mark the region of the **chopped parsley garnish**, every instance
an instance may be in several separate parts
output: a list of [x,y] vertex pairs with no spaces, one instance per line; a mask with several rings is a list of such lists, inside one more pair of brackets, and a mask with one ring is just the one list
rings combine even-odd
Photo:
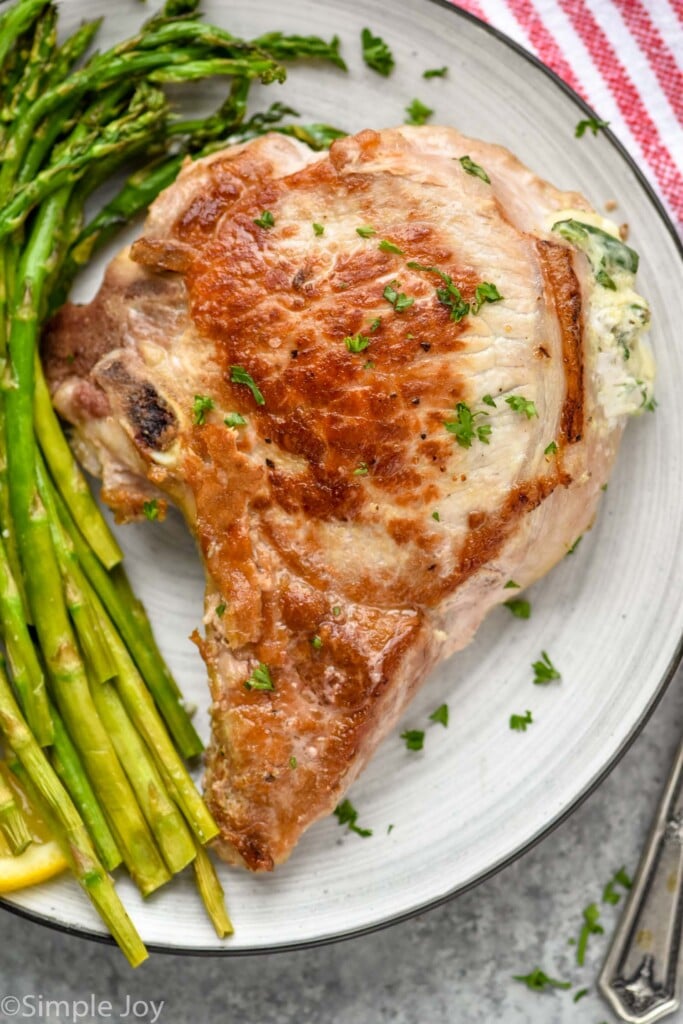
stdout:
[[514,395],[506,397],[505,401],[510,407],[514,411],[525,416],[529,419],[539,414],[533,401],[527,399],[522,396]]
[[316,650],[320,650],[323,646],[323,641],[319,635],[314,635],[310,641],[312,647]]
[[449,715],[449,710],[448,705],[444,703],[432,712],[429,717],[431,721],[441,724],[445,727],[448,727]]
[[431,266],[414,261],[408,261],[407,266],[411,269],[437,274],[441,279],[445,287],[440,287],[436,289],[437,300],[449,310],[451,320],[458,322],[470,312],[470,304],[466,302],[450,276],[435,266]]
[[369,238],[376,234],[376,231],[373,227],[365,225],[367,226],[356,227],[356,232],[359,236],[365,239]]
[[337,605],[332,607],[332,612],[333,616],[338,617],[341,613],[341,607]]
[[459,161],[466,172],[471,175],[476,176],[486,183],[490,184],[490,179],[486,171],[481,166],[476,163],[467,155],[459,158]]
[[436,522],[440,522],[440,514],[438,510],[434,510],[432,513],[432,519],[436,521]]
[[422,77],[425,79],[430,79],[438,77],[444,77],[448,72],[448,66],[444,66],[440,68],[430,69],[424,70]]
[[504,586],[504,589],[521,589],[521,586],[513,580],[508,580]]
[[245,385],[249,388],[255,400],[258,405],[265,405],[265,400],[260,390],[249,373],[243,367],[234,365],[229,369],[231,370],[230,377],[231,382]]
[[532,664],[534,675],[533,683],[537,685],[545,685],[552,681],[561,679],[561,675],[554,666],[546,652],[542,650],[540,659]]
[[360,828],[356,823],[357,821],[358,813],[349,800],[346,799],[336,807],[333,813],[337,817],[339,825],[346,825],[349,831],[351,831],[362,837],[368,837],[372,835],[372,830]]
[[154,521],[158,519],[159,515],[159,505],[157,499],[152,499],[152,500],[143,502],[143,512],[147,521]]
[[193,420],[194,424],[200,426],[205,423],[205,415],[214,408],[214,400],[207,396],[195,395],[193,403]]
[[370,332],[374,332],[380,327],[381,323],[381,317],[376,317],[369,323],[368,329]]
[[615,886],[620,884],[625,890],[630,890],[632,886],[632,881],[626,872],[623,866],[613,876],[604,887],[602,895],[602,901],[609,904],[616,905],[621,900],[621,894],[615,891]]
[[364,363],[362,368],[363,370],[367,370],[374,369],[375,365],[373,361],[369,360]]
[[633,885],[633,881],[626,871],[625,867],[621,867],[616,873],[613,880],[627,890],[631,889]]
[[315,222],[313,222],[312,226],[314,232],[316,236],[323,236],[325,229],[325,225]]
[[483,443],[488,444],[492,428],[488,423],[476,425],[476,418],[489,415],[483,411],[473,412],[465,403],[460,402],[456,404],[454,420],[444,421],[444,426],[449,433],[453,434],[458,444],[464,448],[470,448],[475,437]]
[[360,333],[353,336],[349,336],[345,337],[344,342],[349,352],[354,353],[359,353],[365,350],[370,344],[370,339]]
[[215,610],[215,614],[220,618],[223,617],[227,607],[225,602],[220,602],[222,603],[218,604]]
[[411,751],[419,751],[423,749],[425,732],[421,730],[407,730],[401,734],[400,738],[404,740],[406,745],[406,748]]
[[497,408],[496,403],[492,396],[489,394],[483,396],[482,402],[488,406],[495,408]]
[[580,967],[584,965],[588,941],[590,936],[594,934],[604,934],[604,929],[598,922],[600,911],[596,904],[592,903],[586,907],[583,911],[584,924],[583,924],[578,938],[576,952],[577,963]]
[[603,269],[599,269],[595,276],[598,283],[609,290],[613,291],[617,291],[617,285],[611,276]]
[[582,535],[580,535],[571,546],[567,549],[567,555],[573,554],[576,550],[582,539]]
[[578,122],[575,128],[575,137],[579,138],[583,137],[587,130],[590,130],[594,136],[597,136],[599,130],[609,126],[609,122],[591,116]]
[[389,824],[387,828],[387,835],[391,833],[391,832],[394,828],[394,826],[393,824]]
[[392,242],[385,240],[381,240],[378,247],[381,251],[395,254],[400,255],[404,255],[404,251]]
[[224,417],[224,424],[230,428],[235,429],[238,427],[247,425],[247,421],[240,413],[233,412]]
[[404,293],[397,291],[400,287],[400,282],[394,280],[387,285],[383,292],[383,297],[394,307],[395,311],[399,313],[412,306],[415,300],[406,296]]
[[270,211],[263,211],[259,218],[254,218],[254,223],[258,226],[265,229],[269,229],[273,227],[275,223],[273,215]]
[[527,600],[521,599],[512,599],[503,603],[511,612],[517,618],[528,620],[531,615],[531,605]]
[[511,714],[509,724],[511,730],[525,732],[528,725],[533,723],[532,714],[528,709],[524,715]]
[[297,759],[295,756],[291,756],[289,760],[289,765],[290,769],[296,769],[297,767]]
[[366,65],[373,70],[386,77],[390,74],[395,64],[393,54],[385,41],[380,36],[374,36],[369,28],[363,28],[361,35],[361,39],[363,58]]
[[552,455],[557,453],[558,447],[555,441],[551,441],[544,450],[544,454],[547,456]]
[[411,125],[424,125],[435,111],[422,103],[419,99],[415,98],[411,102],[405,109],[407,116],[405,123]]
[[369,471],[367,463],[361,462],[358,466],[353,473],[354,476],[364,476],[368,475]]
[[587,995],[589,990],[587,988],[583,988],[578,990],[576,994],[574,995],[573,1000],[574,1003],[578,1003],[581,999]]
[[567,990],[571,988],[571,983],[562,981],[548,976],[542,969],[537,967],[527,975],[513,976],[513,980],[516,980],[524,984],[533,991],[538,992],[542,992],[549,988],[553,988]]
[[275,689],[270,673],[269,667],[265,663],[260,663],[252,672],[250,677],[245,682],[245,687],[249,690],[270,691],[274,691]]
[[475,300],[471,307],[472,313],[476,315],[485,303],[491,303],[503,300],[503,297],[498,291],[496,285],[488,282],[482,282],[476,286],[475,293]]

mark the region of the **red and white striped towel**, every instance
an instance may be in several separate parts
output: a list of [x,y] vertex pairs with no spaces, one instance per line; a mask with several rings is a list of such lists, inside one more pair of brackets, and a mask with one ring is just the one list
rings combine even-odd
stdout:
[[453,0],[459,6],[507,34],[546,63],[593,107],[599,117],[606,121],[640,165],[679,227],[683,231],[683,0]]

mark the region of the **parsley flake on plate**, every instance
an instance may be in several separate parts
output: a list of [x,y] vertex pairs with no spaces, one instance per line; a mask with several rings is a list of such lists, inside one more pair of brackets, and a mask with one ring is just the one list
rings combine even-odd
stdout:
[[558,447],[555,441],[551,441],[544,450],[544,454],[547,456],[557,453]]
[[436,522],[440,522],[440,514],[438,510],[434,510],[432,513],[432,519],[436,521]]
[[360,333],[353,336],[348,336],[344,338],[344,342],[348,351],[352,353],[359,353],[365,350],[370,344],[370,339]]
[[297,759],[295,756],[291,756],[289,760],[289,765],[290,769],[296,769],[297,767]]
[[368,329],[371,333],[376,331],[381,325],[381,317],[376,317],[368,324]]
[[466,155],[458,159],[466,173],[479,178],[486,183],[490,185],[490,179],[485,169],[476,163],[467,155]]
[[449,717],[449,710],[448,705],[445,703],[441,705],[430,714],[429,719],[434,722],[443,725],[444,727],[448,727]]
[[152,500],[143,502],[143,512],[147,521],[154,521],[158,519],[159,515],[159,505],[157,499],[152,499]]
[[397,280],[394,280],[384,287],[383,296],[394,308],[397,313],[403,312],[413,304],[415,300],[411,296],[410,298],[403,293],[398,291],[401,286]]
[[632,886],[632,881],[626,872],[624,867],[621,867],[606,884],[603,890],[602,897],[602,901],[609,904],[615,905],[619,903],[621,898],[621,894],[615,891],[615,886],[619,885],[628,891]]
[[337,817],[339,825],[343,826],[346,825],[349,830],[364,838],[372,835],[372,830],[361,828],[357,825],[357,821],[358,813],[349,800],[345,798],[335,809],[333,813]]
[[356,227],[356,233],[362,238],[366,239],[373,236],[378,232],[372,227],[367,225]]
[[573,554],[576,550],[582,539],[582,535],[581,534],[567,550],[567,555]]
[[567,982],[552,978],[545,973],[542,969],[537,967],[533,971],[526,975],[513,976],[513,980],[516,980],[524,984],[531,990],[537,992],[542,992],[549,988],[554,988],[563,990],[567,990],[571,988],[571,982]]
[[364,28],[361,33],[361,41],[363,58],[366,65],[379,74],[385,77],[389,76],[395,64],[394,57],[387,43],[380,36],[375,36],[369,28]]
[[596,904],[592,903],[583,910],[583,914],[584,922],[581,929],[577,943],[576,954],[577,963],[580,967],[584,965],[588,941],[591,935],[604,933],[604,929],[598,922],[600,915],[600,911]]
[[554,667],[546,651],[541,651],[541,659],[532,664],[534,675],[533,683],[537,685],[545,685],[552,681],[561,679],[561,673]]
[[242,366],[233,365],[230,369],[230,381],[233,383],[243,384],[249,388],[255,400],[258,405],[265,405],[265,400],[260,390],[249,373]]
[[323,645],[323,641],[319,635],[315,635],[311,638],[310,642],[313,649],[318,650],[322,649]]
[[247,420],[240,414],[236,412],[228,413],[224,418],[224,424],[230,428],[235,429],[238,427],[247,425]]
[[403,250],[393,243],[389,241],[385,240],[381,240],[378,247],[381,251],[395,254],[400,255],[404,255]]
[[592,116],[591,117],[579,121],[575,127],[575,137],[580,138],[584,136],[587,130],[590,130],[594,136],[597,136],[599,130],[608,127],[610,122],[601,120]]
[[528,709],[524,715],[511,714],[509,722],[509,726],[511,730],[516,731],[525,732],[528,725],[533,723],[532,713]]
[[527,600],[521,599],[511,599],[503,603],[507,607],[514,616],[518,618],[528,620],[531,615],[531,605]]
[[519,395],[511,395],[506,398],[505,401],[513,411],[526,416],[528,420],[535,416],[538,417],[538,413],[534,402]]
[[438,275],[443,283],[444,287],[437,287],[436,292],[438,301],[450,310],[450,319],[458,323],[463,318],[470,312],[470,304],[464,300],[460,291],[453,281],[451,277],[439,268],[410,260],[407,264],[408,268]]
[[316,236],[322,236],[325,230],[325,226],[321,223],[313,222],[312,226],[314,232]]
[[521,589],[520,585],[513,580],[508,580],[505,585],[503,589]]
[[492,303],[502,301],[503,297],[499,292],[495,284],[487,282],[482,282],[475,287],[475,299],[471,306],[472,313],[476,315],[485,303]]
[[206,413],[210,411],[214,408],[214,400],[207,396],[195,395],[193,403],[193,420],[194,424],[199,426],[204,425]]
[[353,473],[354,476],[367,476],[369,472],[368,464],[362,461],[358,466]]
[[444,422],[444,426],[449,433],[453,434],[459,446],[466,448],[470,448],[475,438],[484,444],[488,444],[492,428],[488,423],[476,424],[477,417],[489,415],[483,411],[473,412],[464,402],[460,402],[455,406],[455,418]]
[[446,76],[448,72],[448,66],[444,66],[440,68],[428,69],[423,72],[422,77],[425,79],[429,79]]
[[270,672],[269,668],[265,663],[260,663],[252,672],[250,677],[245,681],[244,685],[248,690],[267,691],[274,691],[275,687]]
[[429,118],[433,115],[434,110],[422,103],[419,99],[415,98],[411,102],[405,109],[407,116],[405,123],[411,125],[424,125]]
[[483,396],[482,400],[483,404],[485,404],[490,407],[497,408],[496,402],[490,394],[488,394]]
[[425,732],[421,730],[407,730],[401,734],[400,738],[404,740],[406,745],[406,748],[411,751],[419,751],[423,749]]
[[263,211],[259,217],[254,219],[254,223],[258,226],[264,229],[269,229],[274,226],[275,222],[273,214],[269,211]]
[[225,612],[227,607],[225,602],[221,602],[216,606],[215,613],[217,617],[222,618]]
[[576,994],[574,995],[573,1000],[574,1003],[577,1003],[583,998],[587,995],[589,990],[587,988],[583,988],[578,990]]

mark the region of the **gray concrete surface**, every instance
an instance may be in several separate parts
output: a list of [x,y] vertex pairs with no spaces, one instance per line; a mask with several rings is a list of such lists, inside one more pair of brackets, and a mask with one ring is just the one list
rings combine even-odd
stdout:
[[[403,1024],[612,1024],[613,1018],[595,992],[595,982],[609,933],[621,907],[602,906],[606,935],[593,937],[584,969],[577,968],[569,938],[578,934],[583,906],[600,898],[604,883],[622,863],[632,872],[683,725],[683,674],[679,673],[648,725],[614,772],[574,815],[541,844],[499,875],[449,904],[383,932],[323,948],[254,958],[208,959],[155,956],[136,972],[130,971],[116,950],[55,932],[3,912],[0,918],[0,1024],[25,1020],[51,1022],[142,1021],[148,1024],[234,1024],[373,1024],[387,1021]],[[540,965],[549,974],[575,982],[572,992],[533,994],[510,977],[527,972]],[[572,996],[582,986],[591,990],[577,1005]]]

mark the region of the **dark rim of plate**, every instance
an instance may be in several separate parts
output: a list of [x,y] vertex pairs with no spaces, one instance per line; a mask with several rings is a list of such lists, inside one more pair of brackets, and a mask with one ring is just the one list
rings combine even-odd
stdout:
[[[567,819],[602,783],[622,758],[639,735],[663,696],[683,657],[683,637],[681,637],[657,690],[641,717],[615,754],[583,791],[576,796],[570,805],[523,845],[486,871],[448,893],[407,911],[363,927],[314,939],[249,949],[233,949],[229,947],[193,947],[171,946],[145,943],[150,952],[174,955],[226,957],[250,956],[312,948],[366,935],[406,921],[444,904],[484,882],[513,863],[538,844]],[[574,102],[580,112],[595,118],[597,113],[560,77],[534,55],[499,30],[447,0],[426,0],[470,22],[502,43],[540,71]],[[664,206],[632,156],[607,127],[601,131],[629,167],[674,241],[683,263],[683,244]],[[18,916],[61,932],[113,946],[115,942],[111,936],[59,922],[0,899],[0,906]]]

